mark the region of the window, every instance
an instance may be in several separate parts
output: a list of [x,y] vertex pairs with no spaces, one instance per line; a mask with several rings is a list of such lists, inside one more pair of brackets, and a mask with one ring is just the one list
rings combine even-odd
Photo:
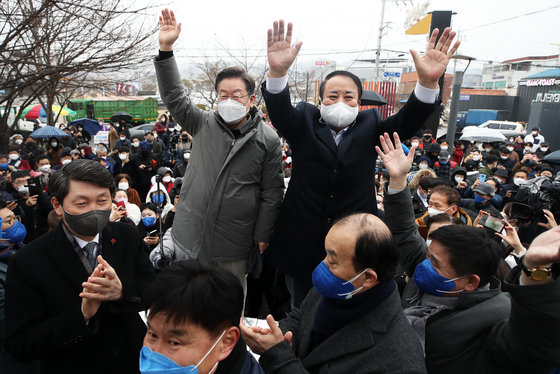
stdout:
[[494,88],[502,88],[506,87],[506,81],[497,81],[496,83],[495,81]]
[[516,125],[508,124],[503,124],[499,127],[503,130],[516,130]]
[[500,127],[501,126],[497,123],[490,123],[487,127],[491,129],[499,129]]
[[492,82],[487,82],[484,84],[484,88],[487,89],[493,89],[494,87],[494,83]]

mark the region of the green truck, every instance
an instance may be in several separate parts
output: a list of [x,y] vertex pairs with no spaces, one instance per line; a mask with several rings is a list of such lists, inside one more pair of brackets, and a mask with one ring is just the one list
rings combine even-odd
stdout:
[[107,122],[115,112],[128,112],[132,117],[132,124],[141,124],[156,121],[158,116],[158,104],[157,100],[151,97],[99,97],[101,98],[83,99],[71,99],[68,104],[68,107],[76,112],[75,116],[69,117],[70,121],[81,118],[102,119]]

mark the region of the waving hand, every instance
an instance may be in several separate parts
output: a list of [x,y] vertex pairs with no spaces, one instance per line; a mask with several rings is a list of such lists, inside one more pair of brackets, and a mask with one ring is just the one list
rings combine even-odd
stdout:
[[292,23],[288,23],[286,33],[284,36],[284,20],[273,22],[273,28],[268,30],[267,47],[267,52],[269,67],[270,65],[269,77],[276,78],[282,77],[287,75],[288,70],[294,61],[301,48],[302,42],[297,43],[295,46],[291,47],[292,37]]

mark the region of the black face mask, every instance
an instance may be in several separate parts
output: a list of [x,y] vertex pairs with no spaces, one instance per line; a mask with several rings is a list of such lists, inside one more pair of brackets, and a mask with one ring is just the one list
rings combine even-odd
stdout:
[[422,137],[424,138],[423,139],[427,141],[431,140],[432,136],[428,135],[426,135]]
[[107,226],[111,212],[110,208],[109,210],[94,210],[81,214],[70,214],[64,210],[64,220],[67,226],[76,234],[86,236],[94,236],[102,231]]
[[187,142],[189,140],[188,137],[189,136],[182,136],[182,140],[183,142]]

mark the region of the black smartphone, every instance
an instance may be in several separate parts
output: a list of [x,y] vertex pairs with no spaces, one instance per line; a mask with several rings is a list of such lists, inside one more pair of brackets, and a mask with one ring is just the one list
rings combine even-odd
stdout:
[[505,225],[503,221],[502,220],[485,214],[481,218],[479,222],[482,225],[496,232],[501,232],[503,229]]
[[147,236],[150,237],[155,237],[159,236],[157,234],[157,230],[152,230],[154,231],[149,232]]

